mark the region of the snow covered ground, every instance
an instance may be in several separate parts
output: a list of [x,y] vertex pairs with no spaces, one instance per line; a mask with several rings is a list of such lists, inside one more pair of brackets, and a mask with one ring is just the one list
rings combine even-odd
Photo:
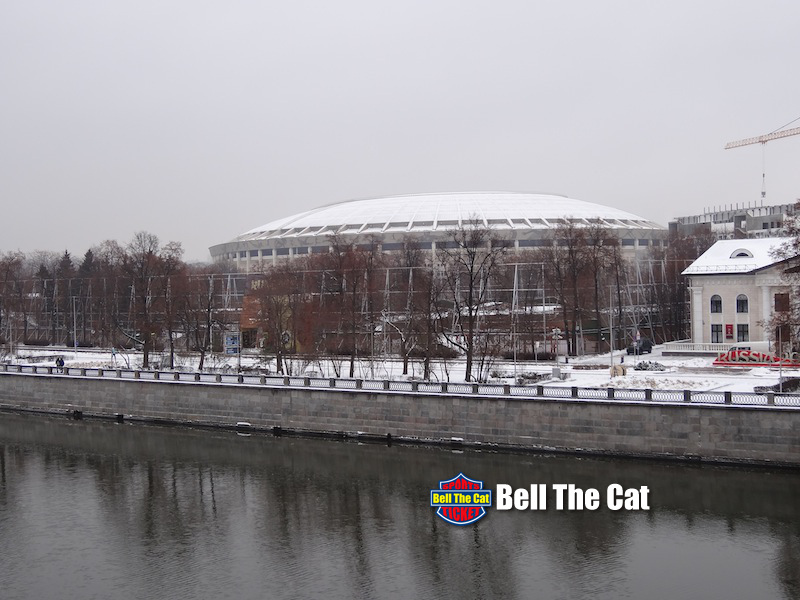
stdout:
[[[625,376],[609,377],[611,361],[609,354],[574,357],[566,365],[562,358],[558,366],[564,379],[552,379],[553,363],[518,362],[516,366],[510,361],[499,361],[490,368],[490,381],[513,383],[516,376],[531,375],[544,378],[537,382],[548,386],[609,387],[635,389],[659,389],[752,392],[754,387],[777,384],[780,378],[800,377],[800,369],[783,369],[760,367],[712,367],[713,357],[681,356],[663,356],[663,346],[655,346],[652,353],[637,357],[625,355],[623,350],[615,352],[613,363],[618,364],[624,355]],[[140,368],[142,363],[141,353],[82,350],[25,347],[19,349],[15,357],[5,356],[3,360],[48,366],[54,365],[55,356],[61,355],[69,367]],[[365,379],[420,379],[422,375],[421,361],[411,361],[408,375],[402,375],[402,361],[378,358],[373,361],[364,358],[357,363],[355,377]],[[348,357],[313,361],[294,359],[288,362],[289,374],[328,377],[346,377],[349,373]],[[433,380],[459,382],[464,380],[464,360],[449,360],[434,363]],[[235,372],[239,366],[239,358],[234,355],[213,354],[206,357],[205,368],[213,370]],[[245,353],[241,358],[242,369],[275,372],[275,359]],[[199,358],[197,354],[179,353],[176,357],[176,370],[193,371],[197,369]],[[641,361],[657,362],[665,367],[665,371],[636,371],[633,367]],[[151,363],[166,371],[167,355],[151,354]]]
[[[684,390],[752,392],[754,387],[777,384],[782,379],[800,377],[800,369],[781,369],[766,367],[716,367],[712,365],[714,356],[663,356],[663,346],[655,346],[652,353],[637,357],[626,355],[624,351],[615,352],[614,363],[619,364],[622,357],[627,371],[625,376],[610,377],[610,359],[609,354],[571,358],[565,380],[548,384],[584,387],[609,387],[635,389],[647,388]],[[664,367],[665,371],[638,371],[633,368],[639,362],[656,362]]]

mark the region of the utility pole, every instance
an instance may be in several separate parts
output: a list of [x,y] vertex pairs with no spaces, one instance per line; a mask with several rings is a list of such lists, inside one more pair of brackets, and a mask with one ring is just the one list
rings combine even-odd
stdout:
[[609,310],[609,327],[610,349],[610,369],[611,377],[613,377],[614,357],[614,345],[615,340],[614,336],[613,319],[613,286],[609,286],[610,292],[609,299],[610,297]]
[[514,264],[514,277],[511,312],[512,343],[513,351],[514,373],[514,380],[517,381],[517,356],[516,323],[518,299],[518,265]]
[[78,348],[77,339],[77,327],[76,304],[77,296],[72,296],[73,322],[73,340],[74,360],[77,360],[77,346]]
[[545,288],[544,263],[541,263],[541,270],[542,292],[542,307],[543,329],[543,351],[547,346],[546,339],[547,335],[546,318],[546,309]]

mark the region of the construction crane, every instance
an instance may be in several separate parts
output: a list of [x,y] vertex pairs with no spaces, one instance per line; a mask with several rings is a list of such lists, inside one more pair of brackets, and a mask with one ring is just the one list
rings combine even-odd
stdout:
[[725,150],[758,143],[762,144],[762,188],[761,192],[762,204],[766,196],[765,169],[765,149],[766,143],[773,140],[800,134],[800,127],[789,129],[782,128],[800,119],[799,118],[770,133],[755,137],[748,138],[736,141],[730,142],[725,145]]
[[781,138],[800,134],[800,127],[781,131],[772,132],[768,134],[727,143],[724,149],[730,149],[747,145],[755,144],[757,143],[766,144],[766,142]]

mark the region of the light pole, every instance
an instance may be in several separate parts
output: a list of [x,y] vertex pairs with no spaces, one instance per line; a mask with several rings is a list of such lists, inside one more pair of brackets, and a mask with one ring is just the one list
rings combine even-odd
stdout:
[[77,360],[77,322],[76,303],[77,297],[72,295],[73,320],[73,340],[74,360]]
[[561,333],[561,328],[554,328],[552,331],[552,337],[554,345],[555,353],[555,362],[557,366],[559,363],[559,358],[560,352],[559,347],[559,343],[562,338]]
[[543,329],[543,352],[546,348],[546,338],[547,334],[546,325],[546,309],[545,286],[544,267],[544,263],[541,263],[541,270],[542,292],[542,307]]
[[778,346],[779,368],[779,392],[782,393],[782,362],[783,358],[782,345],[782,325],[778,325]]
[[610,357],[610,371],[611,377],[613,377],[614,357],[614,348],[615,344],[613,322],[613,287],[610,287],[609,319],[609,335]]
[[517,356],[516,333],[516,315],[518,300],[518,265],[514,264],[514,284],[512,296],[511,311],[511,337],[513,354],[514,370],[514,381],[517,382]]

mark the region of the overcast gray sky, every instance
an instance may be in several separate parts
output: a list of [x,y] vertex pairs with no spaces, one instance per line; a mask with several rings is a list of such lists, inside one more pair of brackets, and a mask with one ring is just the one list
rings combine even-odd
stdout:
[[[105,238],[126,242],[140,229],[183,243],[187,259],[208,259],[208,247],[273,219],[339,200],[417,192],[498,190],[554,192],[627,210],[665,225],[674,216],[699,213],[706,206],[759,201],[763,152],[760,145],[724,151],[725,142],[769,132],[800,116],[800,3],[793,1],[568,2],[439,0],[244,1],[172,0],[4,0],[0,2],[0,250],[69,250],[78,256]],[[794,202],[800,195],[800,135],[766,145],[767,202]]]

